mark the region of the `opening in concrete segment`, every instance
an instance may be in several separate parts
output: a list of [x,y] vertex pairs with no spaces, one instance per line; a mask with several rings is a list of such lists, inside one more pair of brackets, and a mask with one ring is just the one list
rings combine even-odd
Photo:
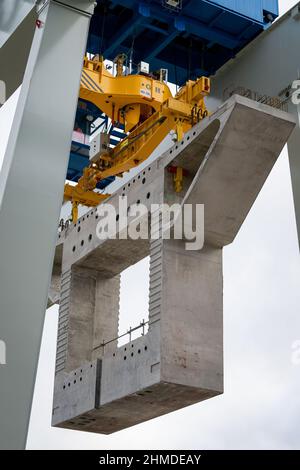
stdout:
[[[150,258],[147,257],[126,269],[121,274],[120,306],[119,315],[119,335],[122,335],[127,332],[130,328],[134,328],[140,325],[143,321],[147,322],[149,318],[148,304],[149,294],[149,272]],[[148,330],[148,323],[144,328],[140,328],[132,332],[131,336],[131,340],[135,339],[146,333]],[[130,341],[129,334],[119,339],[118,346],[122,346]]]

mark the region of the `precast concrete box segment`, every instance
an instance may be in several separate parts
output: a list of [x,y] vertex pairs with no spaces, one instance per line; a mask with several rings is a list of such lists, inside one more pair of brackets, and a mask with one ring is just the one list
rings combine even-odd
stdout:
[[[53,426],[109,434],[223,393],[223,297],[222,248],[233,241],[246,217],[295,125],[293,118],[286,113],[238,96],[233,96],[215,113],[202,121],[187,133],[183,139],[149,165],[106,201],[118,208],[119,197],[127,197],[129,206],[138,202],[143,203],[150,210],[151,204],[205,204],[205,243],[202,250],[186,251],[185,240],[165,239],[161,236],[155,240],[100,240],[96,235],[98,220],[97,210],[93,209],[60,235],[53,272],[52,299],[60,295],[60,305],[53,417]],[[149,328],[147,333],[118,348],[118,332],[120,272],[150,254]],[[183,167],[187,172],[183,182],[183,191],[174,193],[173,176],[168,170],[169,165]],[[61,272],[61,288],[57,288],[57,274]]]

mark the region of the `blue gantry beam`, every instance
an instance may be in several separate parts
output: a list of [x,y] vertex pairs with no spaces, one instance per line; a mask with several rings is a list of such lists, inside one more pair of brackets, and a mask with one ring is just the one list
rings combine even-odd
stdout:
[[[87,51],[93,54],[102,54],[107,59],[112,60],[121,52],[132,56],[135,67],[141,60],[149,62],[152,72],[164,67],[169,70],[169,81],[181,85],[188,79],[194,79],[202,75],[211,76],[224,64],[272,23],[278,15],[278,0],[179,0],[177,8],[172,8],[167,0],[98,0],[92,19],[88,38]],[[95,130],[94,123],[103,114],[94,106],[80,99],[74,127],[89,135]],[[73,142],[70,157],[67,179],[77,181],[88,161],[88,146]],[[117,145],[119,136],[112,136],[112,143]]]
[[88,51],[92,53],[102,53],[107,59],[113,59],[118,53],[123,52],[128,54],[132,51],[135,64],[142,60],[149,60],[152,70],[158,67],[168,68],[170,81],[182,84],[189,78],[196,78],[200,69],[207,75],[211,75],[229,59],[267,27],[278,15],[278,0],[180,0],[178,9],[172,9],[165,0],[99,0],[92,19],[88,43]]

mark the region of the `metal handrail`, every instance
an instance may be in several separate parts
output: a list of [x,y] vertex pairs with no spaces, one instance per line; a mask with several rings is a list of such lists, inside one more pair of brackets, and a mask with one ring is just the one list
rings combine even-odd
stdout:
[[235,88],[230,87],[225,89],[223,94],[225,99],[234,95],[235,94],[248,98],[260,103],[265,104],[274,108],[282,110],[287,112],[287,106],[286,102],[282,100],[279,96],[271,97],[273,96],[264,95],[250,89],[240,86]]
[[117,341],[121,338],[125,337],[125,336],[129,335],[129,342],[131,342],[131,336],[133,332],[138,330],[142,328],[143,329],[142,336],[146,335],[145,334],[145,325],[149,324],[149,321],[142,320],[142,322],[137,326],[133,328],[130,327],[128,331],[125,333],[108,341],[105,342],[103,339],[103,342],[99,345],[92,349],[94,351],[101,348],[102,347],[104,351],[105,346],[112,343]]

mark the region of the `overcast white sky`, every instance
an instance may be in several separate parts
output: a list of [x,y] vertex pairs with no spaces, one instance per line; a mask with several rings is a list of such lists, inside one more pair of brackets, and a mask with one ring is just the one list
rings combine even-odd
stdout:
[[[299,314],[300,296],[299,282],[300,276],[300,262],[287,152],[285,148],[234,243],[224,250],[224,328],[225,350],[225,391],[224,395],[109,436],[105,436],[51,428],[51,419],[55,348],[58,308],[54,307],[47,311],[39,366],[27,447],[33,449],[133,449],[137,448],[156,449],[228,449],[269,448],[300,449],[300,366],[292,363],[292,346],[296,340],[300,340],[300,318]],[[138,313],[147,310],[147,284],[146,275],[147,263],[143,262],[136,270],[130,270],[123,284],[122,303],[122,332],[131,324],[135,324]],[[0,110],[0,163],[2,160],[18,94],[17,92]],[[280,0],[281,14],[295,4],[295,0]]]

